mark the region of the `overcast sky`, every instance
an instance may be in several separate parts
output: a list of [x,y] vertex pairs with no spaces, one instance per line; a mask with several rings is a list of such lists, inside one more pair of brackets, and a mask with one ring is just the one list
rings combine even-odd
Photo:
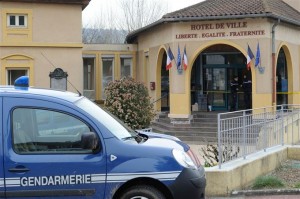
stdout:
[[[104,8],[106,8],[114,10],[116,13],[117,11],[118,13],[116,4],[117,0],[91,0],[89,4],[85,9],[83,12],[83,25],[87,25],[85,24],[90,23],[95,16],[97,16],[97,9],[99,13],[99,9]],[[200,2],[205,1],[203,0],[163,0],[166,1],[168,8],[167,12],[170,12],[181,9]]]

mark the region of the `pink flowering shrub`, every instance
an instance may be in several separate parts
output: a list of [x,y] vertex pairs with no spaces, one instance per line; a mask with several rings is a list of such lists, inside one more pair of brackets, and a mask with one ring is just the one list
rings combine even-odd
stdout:
[[154,116],[154,112],[153,105],[150,101],[150,98],[148,93],[148,89],[141,83],[135,81],[133,78],[127,77],[109,83],[105,90],[106,99],[104,103],[106,109],[116,116],[133,129],[140,129],[144,128],[149,127],[150,123]]

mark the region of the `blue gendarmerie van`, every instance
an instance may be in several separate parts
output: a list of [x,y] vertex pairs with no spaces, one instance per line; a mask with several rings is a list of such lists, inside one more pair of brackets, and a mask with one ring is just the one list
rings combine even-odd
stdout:
[[204,169],[197,158],[188,146],[175,137],[148,132],[138,133],[131,130],[91,101],[79,94],[28,87],[28,77],[22,77],[16,80],[15,86],[4,86],[0,88],[1,120],[0,124],[2,131],[0,138],[2,142],[0,149],[0,169],[0,198],[68,198],[72,199],[81,198],[110,199],[197,199],[204,198],[206,182]]

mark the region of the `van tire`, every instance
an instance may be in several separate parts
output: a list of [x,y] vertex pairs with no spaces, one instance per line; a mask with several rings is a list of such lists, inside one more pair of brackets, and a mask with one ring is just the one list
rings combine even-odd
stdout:
[[133,186],[124,191],[123,195],[122,193],[120,199],[166,199],[166,197],[157,189],[152,186],[140,185],[135,185],[137,186]]

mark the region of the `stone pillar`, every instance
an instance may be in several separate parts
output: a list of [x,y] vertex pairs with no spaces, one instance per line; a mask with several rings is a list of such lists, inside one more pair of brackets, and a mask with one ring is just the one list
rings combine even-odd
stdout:
[[171,123],[176,124],[189,124],[192,119],[191,111],[190,96],[190,89],[189,84],[190,84],[188,76],[190,74],[189,69],[185,71],[177,71],[176,65],[171,68],[170,75],[170,112],[168,116],[171,120]]

